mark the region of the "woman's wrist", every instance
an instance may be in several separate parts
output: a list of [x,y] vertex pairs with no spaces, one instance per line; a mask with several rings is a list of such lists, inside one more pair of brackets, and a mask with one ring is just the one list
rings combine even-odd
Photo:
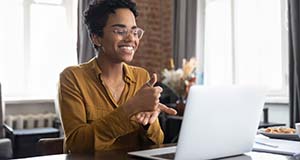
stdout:
[[136,112],[134,107],[130,100],[128,101],[122,106],[120,107],[123,107],[124,112],[128,118],[132,117],[135,113]]

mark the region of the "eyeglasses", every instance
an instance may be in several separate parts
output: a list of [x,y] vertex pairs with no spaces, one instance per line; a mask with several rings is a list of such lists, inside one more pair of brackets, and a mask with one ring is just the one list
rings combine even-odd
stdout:
[[122,37],[123,38],[127,37],[129,33],[135,37],[133,38],[136,38],[141,39],[144,33],[144,30],[140,28],[126,29],[128,28],[116,28],[113,30],[113,34],[114,33]]

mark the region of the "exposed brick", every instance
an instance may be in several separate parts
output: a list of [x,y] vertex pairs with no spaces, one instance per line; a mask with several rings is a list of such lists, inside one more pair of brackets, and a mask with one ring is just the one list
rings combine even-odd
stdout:
[[142,40],[140,41],[140,45],[132,63],[134,65],[140,66],[146,69],[151,73],[157,73],[160,78],[161,71],[165,68],[169,67],[169,61],[173,54],[173,23],[174,15],[173,17],[174,9],[174,4],[173,0],[135,0],[137,4],[139,15],[137,21],[138,26],[139,26],[145,30],[145,33]]

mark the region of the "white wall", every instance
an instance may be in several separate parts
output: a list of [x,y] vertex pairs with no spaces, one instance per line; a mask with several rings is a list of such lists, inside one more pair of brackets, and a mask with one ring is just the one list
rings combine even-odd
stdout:
[[269,122],[285,123],[287,127],[288,126],[289,126],[290,121],[289,118],[289,108],[288,104],[266,104],[265,107],[268,108],[269,108]]

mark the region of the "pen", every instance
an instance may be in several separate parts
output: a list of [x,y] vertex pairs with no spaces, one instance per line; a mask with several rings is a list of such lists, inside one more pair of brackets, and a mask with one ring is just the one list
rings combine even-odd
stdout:
[[274,145],[266,143],[255,141],[255,143],[262,145],[271,147],[275,148],[279,148],[278,147],[277,145]]

